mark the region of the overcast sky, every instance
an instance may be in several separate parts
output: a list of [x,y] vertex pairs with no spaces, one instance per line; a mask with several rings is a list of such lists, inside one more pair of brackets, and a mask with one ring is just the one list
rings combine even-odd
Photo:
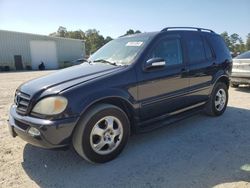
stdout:
[[63,26],[70,30],[76,30],[80,29],[84,31],[91,28],[99,30],[102,35],[106,36],[117,37],[123,34],[130,28],[144,32],[149,31],[156,31],[168,26],[193,26],[209,28],[219,33],[227,30],[229,34],[238,33],[245,41],[247,33],[250,33],[250,0],[170,0],[104,0],[40,0],[0,0],[0,29],[32,33],[43,34],[47,35],[57,30],[59,26]]

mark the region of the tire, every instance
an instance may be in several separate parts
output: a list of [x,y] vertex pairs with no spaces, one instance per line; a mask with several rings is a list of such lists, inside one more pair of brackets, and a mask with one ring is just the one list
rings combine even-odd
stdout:
[[[208,102],[207,103],[205,109],[206,114],[212,116],[219,116],[223,114],[226,109],[228,101],[228,89],[225,83],[219,82],[217,83],[216,83],[214,87]],[[221,99],[220,97],[221,95]],[[222,106],[219,106],[220,105]]]
[[130,125],[129,120],[126,114],[123,110],[116,106],[108,104],[101,104],[91,108],[91,109],[87,111],[80,120],[74,132],[72,141],[74,148],[79,155],[85,159],[90,162],[97,163],[104,163],[114,159],[121,153],[128,141],[130,133]]
[[238,88],[239,86],[239,84],[236,84],[231,82],[231,84],[230,84],[232,88]]

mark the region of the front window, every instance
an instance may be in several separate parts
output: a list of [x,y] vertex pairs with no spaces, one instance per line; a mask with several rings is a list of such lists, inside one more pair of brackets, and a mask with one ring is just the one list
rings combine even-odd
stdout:
[[150,53],[148,57],[149,59],[154,58],[162,58],[166,61],[168,65],[182,64],[182,55],[180,39],[176,38],[164,38],[166,39],[161,39]]
[[150,38],[149,36],[132,36],[134,37],[129,37],[119,38],[111,41],[105,45],[92,55],[89,59],[89,61],[94,62],[109,62],[118,65],[128,65],[132,63],[135,58],[139,53],[146,45],[149,42]]

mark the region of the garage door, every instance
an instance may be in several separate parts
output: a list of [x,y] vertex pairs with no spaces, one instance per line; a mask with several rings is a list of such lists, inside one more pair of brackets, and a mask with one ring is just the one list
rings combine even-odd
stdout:
[[39,64],[42,62],[44,63],[45,67],[45,69],[56,69],[58,68],[57,55],[56,49],[56,45],[54,41],[30,41],[31,56],[32,64],[32,69],[38,69]]

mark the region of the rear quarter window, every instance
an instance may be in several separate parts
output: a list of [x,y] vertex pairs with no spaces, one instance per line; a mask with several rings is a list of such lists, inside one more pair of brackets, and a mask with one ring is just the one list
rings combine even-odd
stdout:
[[214,55],[212,51],[210,46],[206,40],[204,40],[204,46],[206,54],[207,59],[209,60],[214,59]]
[[206,37],[214,50],[216,57],[227,57],[225,58],[231,57],[230,52],[223,39],[223,38],[217,35],[208,35],[210,36],[206,36]]

